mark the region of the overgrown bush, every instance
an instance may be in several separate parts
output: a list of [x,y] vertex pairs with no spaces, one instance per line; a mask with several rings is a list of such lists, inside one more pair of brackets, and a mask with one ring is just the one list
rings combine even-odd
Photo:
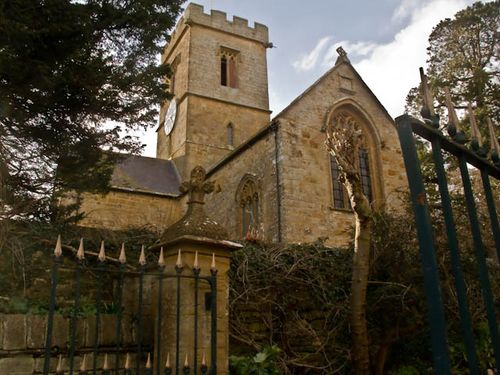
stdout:
[[[86,261],[89,266],[95,263],[101,240],[105,240],[106,254],[117,259],[122,242],[126,244],[128,260],[130,264],[137,264],[141,244],[150,245],[159,237],[154,233],[144,229],[138,229],[127,231],[112,231],[81,227],[69,225],[60,226],[42,222],[37,222],[2,220],[0,224],[0,312],[7,313],[45,313],[48,308],[50,285],[50,275],[54,249],[57,237],[60,233],[63,241],[63,261],[68,265],[72,265],[75,259],[74,255],[79,245],[80,238],[84,238],[84,246],[87,253]],[[58,310],[61,314],[71,309],[72,291],[72,276],[66,272],[60,272],[60,280],[58,288]],[[103,293],[103,308],[107,313],[117,310],[113,304],[111,288],[104,288]],[[92,313],[95,301],[92,293],[82,296],[81,307],[82,312]],[[92,290],[95,279],[85,277],[82,281],[82,288]],[[104,283],[109,287],[111,283]]]
[[280,375],[280,372],[276,362],[281,350],[276,346],[268,346],[254,356],[230,356],[229,360],[230,366],[230,375]]
[[[283,374],[351,374],[350,330],[348,318],[352,249],[334,249],[326,247],[322,240],[312,244],[288,245],[271,245],[248,243],[234,254],[231,270],[230,297],[231,351],[236,354],[253,353],[268,345],[277,345],[282,351],[278,361]],[[367,314],[373,370],[374,374],[392,373],[397,374],[432,373],[432,358],[420,261],[412,217],[405,214],[399,216],[383,214],[375,217],[372,256],[367,301]],[[467,374],[467,363],[463,353],[457,301],[446,244],[438,235],[437,242],[438,261],[441,273],[443,298],[447,315],[453,374]],[[469,304],[481,363],[487,366],[493,359],[491,349],[486,349],[485,314],[472,250],[463,245],[461,256],[463,270],[467,285]],[[490,263],[490,277],[494,293],[498,303],[500,274],[496,264]]]

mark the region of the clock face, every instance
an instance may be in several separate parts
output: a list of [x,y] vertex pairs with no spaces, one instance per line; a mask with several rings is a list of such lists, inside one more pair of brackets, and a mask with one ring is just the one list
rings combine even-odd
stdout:
[[175,121],[176,117],[176,113],[177,105],[176,100],[174,97],[171,101],[169,106],[165,117],[164,128],[165,134],[168,135],[170,134],[174,126]]

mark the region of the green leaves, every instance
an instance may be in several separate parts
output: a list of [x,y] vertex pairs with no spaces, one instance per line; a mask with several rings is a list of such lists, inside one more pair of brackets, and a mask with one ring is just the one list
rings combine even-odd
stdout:
[[276,363],[281,351],[276,345],[271,346],[265,346],[261,352],[258,352],[254,357],[244,356],[230,356],[229,360],[230,362],[230,375],[280,375],[281,373]]
[[[435,26],[429,37],[427,74],[440,110],[445,109],[444,87],[449,86],[454,104],[459,108],[465,108],[468,101],[478,108],[477,114],[480,121],[488,114],[497,124],[500,120],[500,63],[498,52],[500,36],[498,26],[500,22],[500,3],[496,1],[486,3],[477,2],[459,12],[452,18],[448,18],[441,21]],[[407,102],[407,108],[408,112],[419,110],[419,103],[415,99],[414,92],[410,92]]]

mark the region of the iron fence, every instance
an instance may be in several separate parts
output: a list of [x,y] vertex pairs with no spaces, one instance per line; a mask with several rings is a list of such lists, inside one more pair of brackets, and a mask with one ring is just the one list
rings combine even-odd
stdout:
[[[97,259],[87,261],[82,240],[75,258],[63,255],[61,241],[58,237],[53,259],[43,367],[43,374],[78,374],[82,375],[141,374],[186,374],[217,374],[217,272],[214,254],[209,273],[202,275],[197,252],[191,270],[183,264],[180,249],[176,264],[167,270],[162,248],[156,265],[146,262],[144,246],[141,250],[137,267],[132,265],[127,260],[123,245],[118,260],[106,256],[103,242]],[[53,344],[55,316],[59,312],[57,286],[61,286],[60,277],[64,270],[65,283],[72,285],[68,342],[62,347]],[[88,329],[91,340],[84,345],[78,323],[82,319],[83,309],[81,304],[82,296],[86,296],[86,301],[93,300],[93,324]],[[202,314],[206,315],[209,326],[203,338],[210,337],[200,346],[200,323]],[[110,307],[102,294],[108,289],[112,290],[111,308],[114,322],[104,318]],[[132,333],[127,341],[124,337],[124,320],[125,314],[132,327]],[[174,333],[170,332],[168,337],[173,337],[174,342],[162,342],[169,327],[173,327]],[[186,303],[192,304],[192,314],[185,314]],[[186,342],[192,339],[191,344],[181,347],[181,341]],[[114,324],[113,330],[102,325]],[[207,364],[206,351],[211,358]],[[180,324],[188,319],[188,324]],[[168,348],[174,348],[171,354]]]
[[[407,115],[395,118],[405,164],[416,223],[423,271],[424,287],[427,303],[435,370],[437,374],[451,374],[451,369],[447,339],[446,320],[441,292],[439,272],[436,259],[434,237],[424,181],[414,135],[420,136],[431,143],[432,160],[441,202],[440,206],[444,219],[455,289],[457,296],[462,334],[468,366],[471,374],[479,374],[487,369],[480,369],[475,339],[467,300],[466,287],[462,270],[459,246],[451,201],[445,161],[442,156],[444,150],[458,162],[472,239],[475,258],[485,308],[492,348],[495,357],[496,373],[500,373],[500,344],[497,321],[495,314],[495,303],[491,288],[484,242],[482,237],[476,204],[478,197],[473,191],[468,164],[476,167],[480,172],[492,234],[494,239],[497,261],[500,259],[500,232],[494,198],[489,177],[500,179],[499,149],[494,129],[489,120],[489,127],[491,150],[486,150],[481,141],[481,136],[471,108],[469,108],[472,130],[472,137],[468,142],[460,127],[451,101],[448,97],[449,122],[447,128],[450,137],[446,137],[439,128],[439,117],[432,111],[432,100],[427,90],[425,77],[421,70],[425,105],[422,111],[425,123]],[[470,149],[465,146],[466,142],[470,144]]]

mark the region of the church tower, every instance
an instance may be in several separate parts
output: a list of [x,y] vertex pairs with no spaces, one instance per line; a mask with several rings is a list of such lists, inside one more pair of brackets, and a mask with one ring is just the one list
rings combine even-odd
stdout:
[[163,104],[160,113],[160,122],[157,132],[157,158],[174,160],[183,179],[187,178],[190,170],[197,165],[208,168],[237,147],[269,122],[270,118],[268,91],[266,51],[269,46],[267,27],[257,23],[251,28],[247,20],[234,16],[232,22],[228,20],[224,12],[212,10],[210,14],[205,14],[202,6],[191,3],[187,7],[162,55],[162,61],[170,64],[174,72],[170,82],[170,90],[175,95],[173,99]]

